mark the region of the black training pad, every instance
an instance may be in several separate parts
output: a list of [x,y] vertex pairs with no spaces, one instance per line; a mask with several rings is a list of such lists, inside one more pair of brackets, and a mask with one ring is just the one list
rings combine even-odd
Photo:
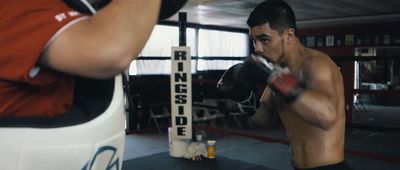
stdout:
[[205,158],[201,161],[193,161],[188,159],[171,157],[168,152],[161,153],[152,155],[138,158],[124,161],[122,168],[122,170],[131,170],[135,169],[146,170],[271,170],[273,169],[259,165],[251,164],[237,160],[231,159],[217,155],[217,159],[209,159]]

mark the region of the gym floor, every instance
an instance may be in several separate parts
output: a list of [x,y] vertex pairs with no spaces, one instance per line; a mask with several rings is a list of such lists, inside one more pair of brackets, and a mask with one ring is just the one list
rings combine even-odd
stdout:
[[[246,128],[239,130],[235,124],[227,122],[229,128],[216,128],[220,130],[200,130],[206,139],[215,139],[217,142],[217,158],[219,156],[252,164],[261,165],[271,169],[288,170],[293,169],[291,163],[291,155],[290,146],[285,143],[287,139],[284,129],[280,126],[266,130]],[[396,170],[400,169],[400,131],[389,131],[351,127],[347,127],[346,132],[346,160],[353,169],[358,170]],[[161,134],[155,130],[147,133],[135,134],[127,134],[124,160],[129,160],[136,159],[160,153],[164,153],[168,152],[168,134],[164,129]],[[390,112],[384,112],[385,114],[375,108],[375,112],[370,109],[367,113],[363,112],[358,112],[354,115],[357,117],[358,123],[362,123],[370,125],[377,123],[382,124],[389,116],[391,121],[400,119],[400,114],[394,115]],[[129,167],[124,167],[124,169],[132,169]],[[367,115],[368,113],[368,118],[362,118]]]

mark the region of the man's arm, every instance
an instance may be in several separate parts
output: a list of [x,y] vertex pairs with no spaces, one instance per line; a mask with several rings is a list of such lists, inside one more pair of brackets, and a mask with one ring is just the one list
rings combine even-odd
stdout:
[[260,105],[257,109],[254,115],[249,118],[249,121],[259,127],[265,128],[269,127],[273,125],[277,119],[277,114],[278,114],[272,102],[272,93],[271,89],[267,86],[264,90],[260,100]]
[[335,123],[337,118],[338,96],[337,88],[335,84],[339,79],[336,65],[330,60],[328,56],[321,56],[324,54],[319,54],[320,56],[311,57],[307,59],[307,62],[301,69],[307,83],[307,87],[302,87],[303,81],[291,73],[288,69],[277,66],[274,66],[269,63],[263,58],[259,56],[252,56],[249,64],[253,65],[253,68],[259,67],[260,74],[264,74],[268,79],[268,84],[269,88],[281,96],[294,111],[304,120],[309,123],[319,127],[322,129],[327,130]]
[[337,119],[338,112],[337,107],[338,104],[337,87],[335,87],[335,83],[337,80],[335,69],[336,67],[331,64],[330,62],[325,59],[315,59],[308,64],[303,71],[307,82],[307,87],[301,93],[297,99],[291,105],[292,109],[303,119],[307,122],[316,126],[324,130],[330,129],[335,123]]
[[157,21],[161,2],[160,0],[113,0],[104,8],[99,11],[89,19],[80,21],[64,31],[53,40],[41,57],[40,63],[56,70],[67,73],[96,78],[109,78],[124,71],[129,65],[132,60],[140,53],[151,33]]
[[266,86],[260,99],[260,102],[264,104],[264,105],[271,106],[272,106],[272,91],[270,87]]

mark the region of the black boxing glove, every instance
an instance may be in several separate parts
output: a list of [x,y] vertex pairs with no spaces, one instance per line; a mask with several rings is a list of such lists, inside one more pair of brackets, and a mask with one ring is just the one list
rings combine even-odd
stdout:
[[236,64],[225,71],[225,72],[220,79],[217,84],[217,89],[223,93],[227,97],[238,103],[238,106],[241,112],[250,114],[254,114],[256,109],[259,107],[259,101],[256,96],[252,89],[254,85],[247,79],[246,74],[252,74],[245,71],[249,71],[244,67],[248,65],[242,64]]
[[102,8],[108,4],[111,0],[64,0],[65,3],[70,7],[84,14],[89,14],[89,15],[93,14],[98,10]]
[[161,7],[160,6],[159,20],[161,20],[166,19],[170,17],[176,13],[186,4],[187,0],[162,0]]
[[259,69],[263,70],[263,74],[267,75],[268,77],[267,81],[269,87],[270,85],[271,89],[283,96],[285,100],[289,103],[294,102],[297,98],[302,92],[303,91],[304,83],[301,83],[298,78],[290,74],[290,72],[288,68],[281,68],[281,67],[268,62],[263,58],[262,57],[253,55],[252,57],[251,55],[251,62],[249,63],[255,64]]
[[241,113],[247,113],[249,117],[255,114],[256,110],[260,105],[260,103],[259,99],[258,99],[253,91],[250,91],[250,94],[248,98],[240,102],[237,102],[237,105]]
[[[82,13],[87,14],[93,14],[98,10],[102,8],[108,4],[112,0],[64,0],[65,3],[70,7]],[[159,16],[159,20],[167,19],[176,13],[186,4],[187,0],[162,0],[160,10]]]

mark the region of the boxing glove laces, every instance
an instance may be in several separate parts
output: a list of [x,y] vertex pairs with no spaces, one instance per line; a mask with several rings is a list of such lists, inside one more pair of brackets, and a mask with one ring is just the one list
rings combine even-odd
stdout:
[[225,96],[234,101],[237,102],[239,108],[241,112],[250,114],[254,114],[259,105],[259,101],[255,94],[252,90],[251,83],[246,78],[246,69],[244,68],[244,64],[240,63],[235,65],[231,67],[227,70],[225,72],[221,77],[217,84],[217,89],[222,92]]

